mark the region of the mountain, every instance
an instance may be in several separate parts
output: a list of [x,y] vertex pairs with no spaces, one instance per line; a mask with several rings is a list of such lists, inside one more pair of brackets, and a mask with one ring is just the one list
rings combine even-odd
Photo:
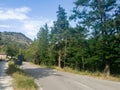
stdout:
[[29,45],[30,47],[30,45],[32,42],[33,41],[24,35],[25,34],[14,32],[0,32],[0,47],[1,47],[14,44],[16,47],[24,49],[28,47]]

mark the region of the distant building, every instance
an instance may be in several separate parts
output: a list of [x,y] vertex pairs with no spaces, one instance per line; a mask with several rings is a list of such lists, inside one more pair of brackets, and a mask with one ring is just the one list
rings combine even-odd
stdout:
[[6,60],[7,56],[5,53],[0,53],[0,60]]

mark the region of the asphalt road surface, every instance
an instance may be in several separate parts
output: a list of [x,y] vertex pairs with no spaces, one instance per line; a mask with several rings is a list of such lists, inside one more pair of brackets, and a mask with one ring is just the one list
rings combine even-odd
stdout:
[[12,78],[6,74],[7,65],[6,61],[1,61],[0,59],[0,90],[13,90],[12,85]]
[[77,75],[63,72],[60,72],[50,69],[41,68],[37,66],[30,64],[26,62],[24,62],[22,68],[23,69],[30,75],[35,78],[36,82],[40,85],[41,89],[39,90],[120,90],[120,82],[116,82],[112,81],[102,80],[94,78],[81,75]]

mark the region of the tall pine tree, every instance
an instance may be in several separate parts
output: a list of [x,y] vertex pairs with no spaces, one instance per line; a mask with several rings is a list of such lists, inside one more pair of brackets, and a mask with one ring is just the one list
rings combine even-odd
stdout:
[[64,43],[66,36],[65,38],[65,33],[69,26],[69,25],[66,14],[65,9],[59,5],[58,10],[56,13],[57,13],[57,21],[54,21],[54,26],[53,26],[51,31],[53,42],[54,40],[54,46],[56,47],[56,51],[58,56],[57,59],[58,57],[58,67],[61,67],[61,62],[64,62],[62,61],[65,45],[65,43]]
[[39,64],[47,64],[48,54],[48,28],[47,23],[45,26],[40,28],[40,30],[37,35],[38,43],[38,52],[37,52],[39,56],[38,55],[39,59]]
[[[117,6],[114,4],[116,4],[116,0],[76,0],[75,5],[77,6],[73,9],[73,13],[72,18],[77,18],[79,22],[77,22],[87,28],[91,33],[92,31],[92,35],[94,39],[94,42],[96,42],[94,47],[94,49],[96,45],[96,51],[92,51],[96,53],[96,55],[92,55],[91,57],[94,57],[95,61],[96,63],[96,60],[100,59],[102,64],[104,68],[104,72],[108,75],[110,74],[110,69],[112,62],[114,55],[113,57],[113,52],[111,52],[111,41],[114,35],[115,29],[109,28],[108,28],[110,25],[109,21],[110,21],[114,18],[115,10]],[[98,44],[97,46],[98,42],[100,42],[99,45]],[[97,58],[95,57],[99,57],[100,58]]]

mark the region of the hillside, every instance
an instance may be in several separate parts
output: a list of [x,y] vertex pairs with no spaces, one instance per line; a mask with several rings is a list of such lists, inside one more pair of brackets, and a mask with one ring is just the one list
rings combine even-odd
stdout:
[[14,32],[0,32],[0,46],[1,48],[8,45],[12,44],[17,45],[15,46],[23,49],[28,47],[32,42],[33,41],[24,35],[25,34]]

